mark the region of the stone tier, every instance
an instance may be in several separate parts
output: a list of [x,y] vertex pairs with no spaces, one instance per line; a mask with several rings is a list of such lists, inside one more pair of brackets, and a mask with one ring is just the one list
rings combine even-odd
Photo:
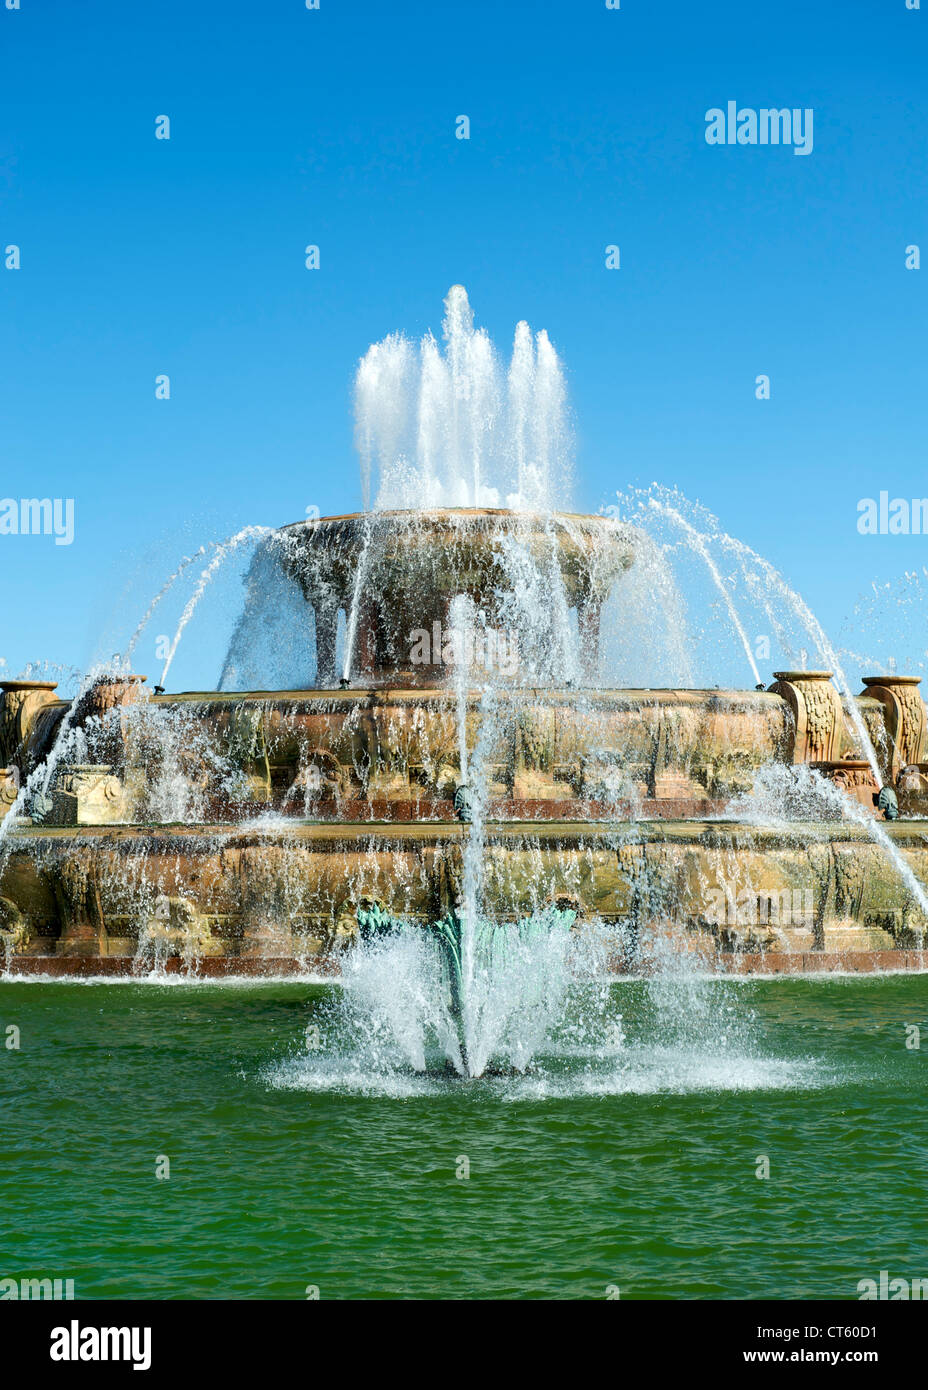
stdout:
[[[351,667],[353,679],[367,686],[401,685],[418,688],[446,685],[454,655],[441,657],[451,625],[449,606],[456,594],[470,596],[492,629],[506,628],[497,595],[511,588],[501,552],[512,541],[531,556],[540,575],[555,566],[568,607],[576,609],[585,662],[591,676],[597,672],[600,610],[618,577],[633,563],[634,531],[611,517],[560,513],[538,514],[486,509],[439,509],[430,511],[382,511],[323,518],[282,528],[267,544],[278,554],[282,567],[299,584],[314,613],[319,685],[337,684],[336,637],[340,612],[348,624],[356,613]],[[415,660],[416,633],[436,634],[435,650],[428,661]]]
[[[425,923],[441,916],[460,899],[463,854],[469,826],[413,824],[301,824],[272,832],[259,826],[118,827],[13,829],[0,887],[0,923],[10,950],[17,955],[95,957],[134,955],[141,935],[171,956],[249,959],[333,956],[355,936],[357,907],[374,901],[390,914]],[[654,821],[636,823],[489,823],[484,858],[487,910],[499,921],[514,921],[549,903],[575,906],[583,917],[623,924],[632,945],[654,933],[675,937],[692,950],[776,955],[925,950],[926,924],[885,853],[859,826],[813,824],[772,829],[721,821]],[[920,881],[928,883],[928,825],[897,823],[886,830]]]
[[[582,819],[703,816],[721,812],[732,796],[749,792],[759,768],[772,763],[810,763],[872,810],[880,784],[897,785],[903,814],[928,813],[924,707],[912,680],[898,699],[890,677],[871,681],[856,703],[879,759],[879,782],[862,754],[855,727],[827,673],[781,673],[771,690],[510,690],[497,693],[486,760],[493,815],[513,819]],[[180,773],[197,797],[194,818],[224,823],[268,812],[309,819],[451,819],[460,773],[457,697],[450,690],[353,690],[146,695],[139,676],[94,686],[68,718],[72,728],[87,724],[96,757],[92,763],[59,766],[51,787],[46,820],[61,824],[142,823],[153,819],[152,790],[164,776]],[[15,725],[0,753],[8,760],[0,776],[0,817],[11,807],[23,778],[47,756],[69,706],[44,687],[30,723],[14,694]],[[479,694],[464,700],[467,746],[476,747],[487,715]]]

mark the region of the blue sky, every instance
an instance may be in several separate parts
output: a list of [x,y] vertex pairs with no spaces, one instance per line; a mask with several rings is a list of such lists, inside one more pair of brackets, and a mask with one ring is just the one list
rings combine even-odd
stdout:
[[[928,538],[857,534],[857,500],[870,495],[926,496],[926,274],[905,269],[906,245],[928,246],[928,9],[906,10],[905,0],[693,3],[625,0],[617,12],[594,0],[524,3],[326,0],[312,12],[299,0],[167,0],[151,7],[99,0],[22,0],[18,12],[0,8],[0,246],[20,245],[21,270],[0,269],[2,495],[75,498],[75,543],[57,548],[49,537],[0,535],[1,655],[11,673],[40,658],[77,666],[125,642],[151,596],[184,552],[252,523],[271,525],[361,506],[360,480],[352,443],[350,384],[358,356],[386,332],[440,330],[441,301],[451,283],[465,283],[478,320],[504,346],[520,317],[548,330],[567,367],[577,434],[577,507],[593,511],[630,485],[673,483],[781,569],[833,631],[868,588],[928,563]],[[747,107],[812,107],[815,149],[707,146],[705,112],[732,99]],[[232,563],[189,626],[171,674],[176,688],[212,686],[241,597],[240,570]],[[140,644],[137,668],[156,678],[155,636],[173,630],[184,593]],[[171,375],[171,401],[154,399],[157,374]],[[305,244],[321,246],[321,269],[304,269]],[[621,246],[621,270],[605,270],[604,248]],[[158,115],[171,116],[171,141],[153,138]],[[771,400],[754,399],[757,374],[770,375]],[[471,140],[455,139],[455,116],[470,116]],[[912,650],[928,647],[916,606]]]

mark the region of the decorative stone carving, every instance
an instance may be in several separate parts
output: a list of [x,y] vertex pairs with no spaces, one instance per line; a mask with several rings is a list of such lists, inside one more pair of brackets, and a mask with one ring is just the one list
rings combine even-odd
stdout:
[[52,789],[50,810],[45,819],[46,824],[62,826],[95,825],[114,823],[126,819],[129,801],[123,784],[109,765],[72,765],[60,772]]
[[555,710],[535,706],[519,711],[517,723],[519,739],[516,757],[519,770],[547,771],[554,760],[555,744]]
[[124,717],[111,717],[113,711],[136,704],[143,698],[142,684],[147,678],[142,675],[128,675],[123,677],[107,676],[99,678],[78,698],[71,715],[71,727],[80,728],[92,718],[104,726],[96,735],[94,752],[99,759],[121,766],[124,760],[126,734]]
[[83,694],[78,701],[72,717],[72,725],[77,727],[90,717],[103,717],[113,709],[137,703],[143,697],[142,684],[147,678],[143,675],[127,675],[122,677],[114,676],[104,676],[93,683]]
[[904,816],[928,817],[928,763],[905,765],[900,771],[896,781],[896,788],[900,812]]
[[213,940],[208,921],[193,902],[184,897],[159,894],[155,900],[153,912],[143,926],[139,943],[154,959],[174,957],[186,958],[191,961],[208,952]]
[[58,954],[97,956],[105,953],[105,931],[95,872],[91,862],[86,854],[63,858],[59,863],[55,883],[56,894],[59,898],[61,917],[61,935],[58,942]]
[[825,671],[784,671],[775,673],[775,683],[770,688],[770,692],[780,695],[787,703],[792,711],[795,727],[791,757],[793,764],[807,762],[831,762],[841,757],[844,734],[844,716],[839,692],[832,682],[832,673]]
[[11,955],[20,953],[27,944],[30,936],[29,922],[16,904],[7,897],[0,897],[0,967],[4,964],[4,954]]
[[822,762],[813,762],[811,766],[842,791],[857,800],[870,811],[874,810],[876,798],[880,790],[869,762],[864,759],[841,759]]
[[891,779],[894,781],[903,767],[920,763],[925,753],[926,710],[917,688],[921,678],[893,675],[865,677],[863,695],[878,700],[884,707],[887,732],[893,744]]
[[0,822],[12,808],[19,793],[21,783],[18,769],[14,766],[9,768],[0,768]]
[[337,800],[345,796],[350,789],[350,774],[331,753],[324,749],[313,749],[307,752],[305,763],[298,772],[287,798],[296,797],[310,809],[314,803]]

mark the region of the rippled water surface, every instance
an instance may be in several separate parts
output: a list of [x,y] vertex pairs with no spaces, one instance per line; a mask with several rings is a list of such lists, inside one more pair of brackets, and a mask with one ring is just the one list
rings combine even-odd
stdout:
[[[615,1284],[624,1298],[855,1297],[857,1281],[885,1270],[907,1277],[928,1277],[925,1177],[928,1167],[928,976],[727,982],[697,1000],[636,981],[609,986],[606,1032],[593,1039],[567,1021],[526,1072],[471,1080],[392,1065],[374,1066],[338,1029],[337,987],[306,982],[210,984],[0,982],[0,1040],[11,1023],[20,1029],[20,1050],[0,1049],[2,1276],[73,1277],[78,1297],[304,1298],[310,1284],[325,1298],[600,1298]],[[923,1048],[906,1047],[906,1024],[922,1028]],[[155,1179],[159,1155],[170,1158],[170,1180]],[[770,1180],[754,1176],[761,1155],[770,1157]]]

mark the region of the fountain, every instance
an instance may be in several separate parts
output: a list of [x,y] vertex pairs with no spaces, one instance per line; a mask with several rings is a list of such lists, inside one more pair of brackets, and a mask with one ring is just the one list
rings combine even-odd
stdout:
[[[445,346],[392,336],[370,350],[358,368],[358,437],[366,496],[377,486],[373,508],[267,530],[250,526],[216,549],[185,608],[156,688],[122,662],[89,674],[75,700],[58,699],[54,681],[8,680],[0,684],[0,927],[8,972],[118,975],[156,968],[205,974],[358,973],[366,951],[417,960],[439,994],[429,1004],[456,1069],[476,1075],[501,1054],[520,1067],[532,1050],[511,1032],[515,1010],[545,1022],[572,970],[640,971],[665,943],[709,969],[756,972],[925,968],[928,875],[926,714],[915,676],[870,675],[855,695],[809,611],[794,605],[830,669],[783,668],[763,682],[713,537],[664,500],[593,516],[569,511],[569,441],[561,367],[547,336],[518,326],[511,365],[504,368],[457,286],[446,300]],[[676,528],[690,554],[704,564],[750,667],[751,688],[632,688],[608,662],[609,642],[667,622],[677,593],[647,520],[655,511]],[[180,640],[223,557],[246,541],[257,545],[219,690],[178,693],[163,690]],[[784,583],[765,562],[723,539],[767,599]],[[194,560],[189,557],[160,589],[145,618]]]

